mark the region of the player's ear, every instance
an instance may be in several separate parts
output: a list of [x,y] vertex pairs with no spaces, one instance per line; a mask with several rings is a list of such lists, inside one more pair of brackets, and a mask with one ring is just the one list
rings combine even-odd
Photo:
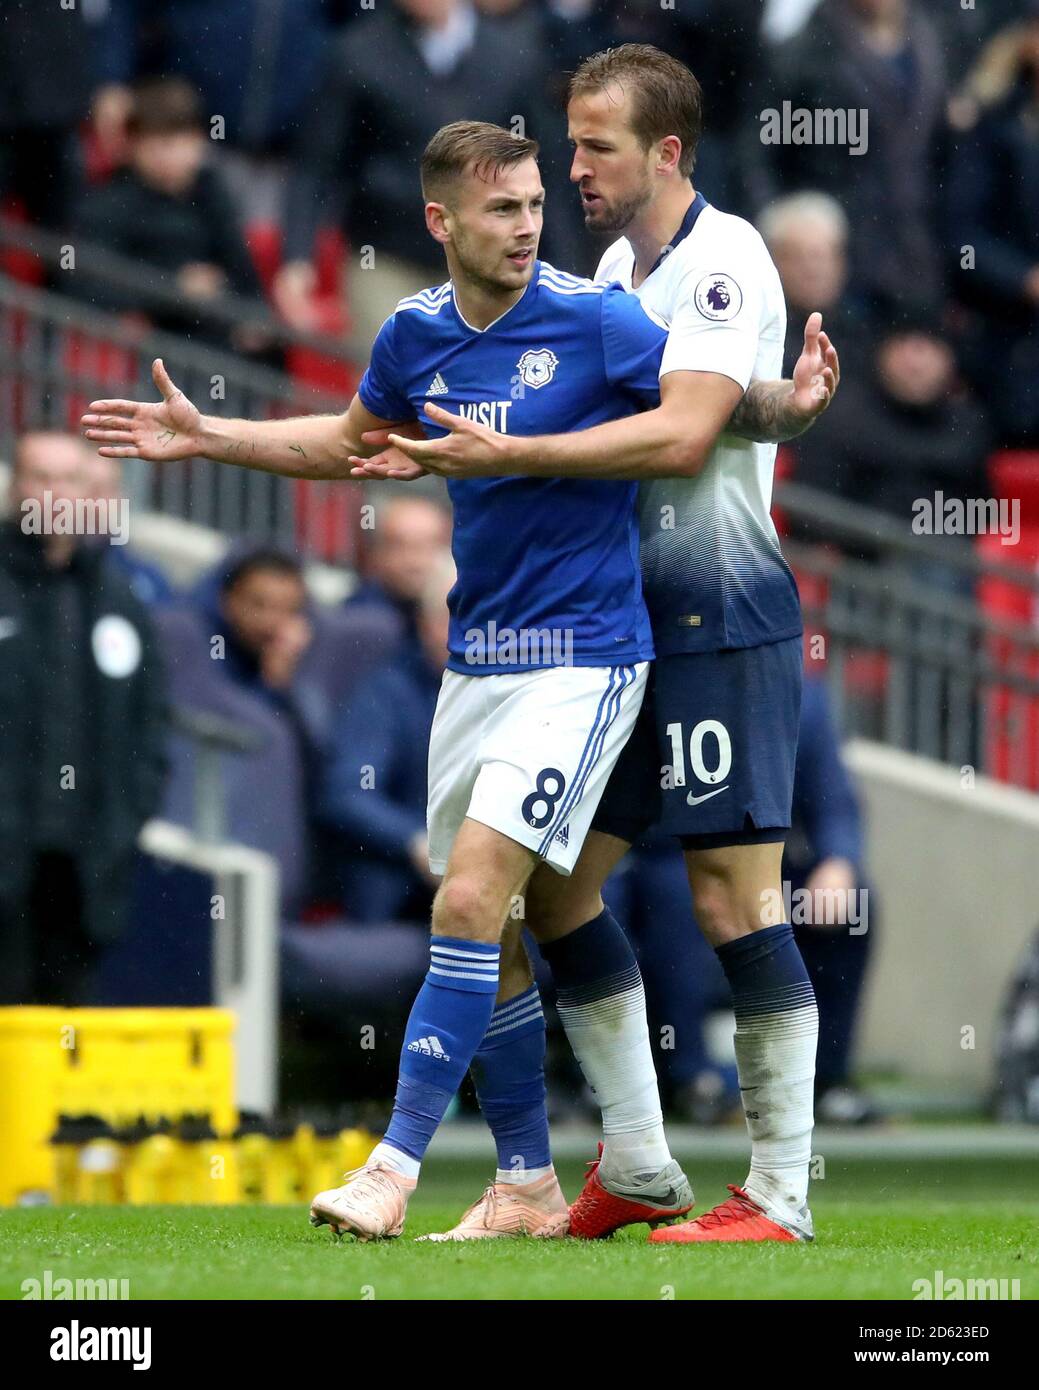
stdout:
[[428,202],[425,206],[425,216],[427,229],[432,237],[441,244],[447,243],[450,239],[450,232],[447,225],[449,214],[445,205],[434,202]]
[[671,174],[677,170],[682,152],[682,144],[680,138],[676,136],[666,136],[658,143],[656,165],[658,173],[665,174]]

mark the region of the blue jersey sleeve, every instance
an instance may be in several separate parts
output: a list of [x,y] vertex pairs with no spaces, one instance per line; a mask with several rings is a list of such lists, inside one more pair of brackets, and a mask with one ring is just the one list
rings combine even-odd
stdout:
[[667,329],[664,323],[645,309],[637,296],[626,291],[618,285],[610,285],[603,293],[600,300],[603,350],[607,377],[611,384],[625,391],[647,406],[659,404],[659,373],[663,351],[667,338]]
[[396,316],[392,315],[382,326],[371,349],[369,364],[358,386],[358,394],[363,405],[374,415],[391,422],[399,422],[418,418],[405,392],[403,379],[398,367],[396,349]]

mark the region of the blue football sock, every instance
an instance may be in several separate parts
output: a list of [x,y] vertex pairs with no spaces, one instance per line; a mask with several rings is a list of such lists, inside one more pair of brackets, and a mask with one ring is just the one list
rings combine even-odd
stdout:
[[431,964],[407,1021],[394,1109],[383,1143],[419,1162],[470,1065],[490,1022],[498,987],[499,946],[435,935],[431,942]]
[[546,1047],[544,1019],[537,984],[532,984],[526,991],[494,1009],[488,1029],[473,1060],[472,1071],[480,1106],[495,1140],[499,1170],[521,1179],[525,1172],[551,1166],[544,1065]]

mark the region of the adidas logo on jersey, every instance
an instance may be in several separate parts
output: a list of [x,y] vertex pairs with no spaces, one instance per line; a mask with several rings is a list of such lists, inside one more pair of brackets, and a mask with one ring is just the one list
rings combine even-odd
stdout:
[[448,394],[449,389],[440,372],[438,371],[428,387],[426,393],[426,397]]
[[408,1044],[407,1051],[431,1057],[444,1062],[449,1061],[450,1057],[444,1050],[440,1041],[436,1036],[421,1038]]
[[560,843],[564,848],[568,848],[569,839],[568,824],[562,827],[554,836],[554,841]]

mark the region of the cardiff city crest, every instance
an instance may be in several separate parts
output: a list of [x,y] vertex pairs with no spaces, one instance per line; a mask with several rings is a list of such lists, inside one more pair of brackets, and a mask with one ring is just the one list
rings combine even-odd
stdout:
[[524,385],[538,389],[552,380],[559,360],[549,349],[527,350],[518,361],[519,376]]

